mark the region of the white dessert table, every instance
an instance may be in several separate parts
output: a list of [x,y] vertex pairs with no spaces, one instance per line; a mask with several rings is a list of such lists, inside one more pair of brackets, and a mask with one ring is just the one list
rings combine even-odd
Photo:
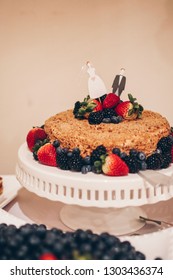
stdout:
[[[14,224],[18,227],[26,223],[32,223],[45,224],[48,228],[55,227],[59,228],[65,231],[70,231],[70,229],[61,221],[59,213],[64,204],[60,202],[53,201],[40,197],[35,194],[30,192],[26,188],[21,187],[15,176],[16,175],[0,175],[3,177],[4,185],[4,193],[0,200],[0,223]],[[129,240],[136,249],[144,253],[148,259],[153,259],[157,257],[160,257],[164,259],[173,259],[173,227],[162,227],[152,223],[148,224],[133,235],[120,237],[121,240]],[[154,207],[145,205],[144,207],[149,217],[166,221],[173,222],[173,199],[160,202],[155,204]]]

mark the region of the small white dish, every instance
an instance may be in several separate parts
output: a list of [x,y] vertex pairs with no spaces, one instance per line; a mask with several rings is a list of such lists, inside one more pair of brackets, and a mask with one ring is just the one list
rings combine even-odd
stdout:
[[3,192],[1,196],[0,194],[0,208],[2,208],[4,207],[14,199],[17,195],[18,191],[21,187],[20,183],[18,182],[14,176],[15,175],[1,175],[1,176],[3,179]]

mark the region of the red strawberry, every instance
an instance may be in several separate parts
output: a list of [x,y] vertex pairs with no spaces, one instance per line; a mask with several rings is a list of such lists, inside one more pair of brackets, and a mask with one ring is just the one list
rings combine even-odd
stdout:
[[103,173],[109,176],[124,176],[128,174],[129,173],[129,169],[125,162],[118,156],[115,154],[110,154],[105,158],[105,162],[103,163],[102,168]]
[[108,93],[103,102],[103,108],[112,108],[116,106],[120,101],[120,97],[113,93]]
[[96,106],[93,110],[93,112],[100,111],[103,109],[101,102],[97,101],[99,100],[94,99],[94,100],[91,101],[96,104]]
[[[115,109],[116,114],[124,118],[125,119],[135,119],[137,118],[137,114],[135,113],[133,113],[132,110],[133,110],[133,106],[131,102],[129,101],[126,101],[122,102],[119,104],[118,105]],[[130,113],[132,112],[132,114]]]
[[39,257],[39,260],[57,260],[56,256],[53,254],[48,252],[43,254]]
[[135,118],[140,118],[142,114],[143,108],[141,105],[136,102],[136,98],[132,98],[134,97],[130,94],[128,94],[129,100],[130,101],[125,101],[118,104],[115,109],[116,114],[119,115],[125,119],[130,120],[137,119]]
[[26,139],[29,150],[33,152],[33,148],[37,140],[44,140],[47,136],[47,135],[44,130],[45,129],[43,129],[39,127],[35,127],[31,129],[28,133]]
[[56,148],[50,143],[46,143],[46,144],[40,147],[37,153],[38,161],[43,164],[50,166],[57,166],[56,159]]

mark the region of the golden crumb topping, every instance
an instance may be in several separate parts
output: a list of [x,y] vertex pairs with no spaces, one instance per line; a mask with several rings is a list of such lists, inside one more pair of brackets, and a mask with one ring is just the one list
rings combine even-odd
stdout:
[[114,147],[122,149],[120,150],[127,153],[133,148],[142,151],[148,155],[152,153],[156,149],[158,141],[163,137],[169,135],[170,131],[170,126],[166,118],[155,112],[145,110],[142,115],[142,119],[132,120],[125,120],[117,124],[110,123],[108,124],[102,123],[98,125],[90,125],[87,119],[81,120],[74,118],[73,111],[71,110],[67,110],[49,118],[49,119],[45,121],[45,130],[49,137],[51,141],[58,139],[63,147],[67,147],[71,149],[77,147],[81,150],[81,154],[84,156],[89,154],[99,145],[104,145],[110,153]]

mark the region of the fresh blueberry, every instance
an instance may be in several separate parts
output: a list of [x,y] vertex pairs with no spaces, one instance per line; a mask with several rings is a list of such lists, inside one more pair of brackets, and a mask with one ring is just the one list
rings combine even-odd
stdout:
[[66,154],[68,153],[69,149],[66,147],[62,149],[63,153]]
[[140,164],[140,170],[144,171],[145,170],[147,169],[147,163],[145,161],[141,161]]
[[44,224],[40,224],[36,230],[36,233],[39,237],[43,238],[45,236],[47,228],[46,227]]
[[115,124],[118,124],[119,122],[119,121],[118,117],[114,116],[111,117],[111,122]]
[[97,168],[94,166],[92,166],[92,172],[96,174],[98,174],[102,173],[101,169]]
[[144,161],[146,159],[146,155],[142,152],[140,152],[137,154],[137,158],[141,161]]
[[86,165],[82,166],[81,170],[82,174],[87,174],[88,173],[88,169]]
[[77,146],[76,148],[74,148],[72,152],[76,154],[80,154],[80,150]]
[[91,172],[92,170],[92,168],[90,164],[86,165],[86,166],[88,170],[88,172]]
[[117,155],[120,156],[120,152],[121,152],[119,148],[113,148],[112,151],[112,153]]
[[136,157],[138,153],[139,152],[135,149],[130,149],[129,154],[131,156]]
[[125,152],[121,152],[120,154],[120,158],[123,159],[124,159],[128,156],[127,155]]
[[16,250],[16,259],[23,260],[25,260],[26,257],[29,252],[29,247],[25,244],[23,244],[21,245],[19,250]]
[[56,149],[57,148],[60,146],[60,141],[59,140],[55,140],[53,143],[53,145]]
[[62,148],[59,146],[56,150],[57,155],[58,154],[62,154],[63,152],[62,153]]
[[111,119],[109,118],[103,118],[102,122],[105,123],[110,123],[111,121]]
[[83,161],[86,165],[91,163],[91,159],[90,156],[86,156],[83,160]]
[[29,236],[28,241],[29,246],[37,248],[38,245],[40,245],[41,241],[39,237],[35,234],[31,234],[31,236]]
[[121,122],[123,121],[123,117],[119,115],[120,116],[117,116],[118,121]]
[[136,251],[136,258],[134,259],[139,260],[145,260],[145,255],[143,253]]

